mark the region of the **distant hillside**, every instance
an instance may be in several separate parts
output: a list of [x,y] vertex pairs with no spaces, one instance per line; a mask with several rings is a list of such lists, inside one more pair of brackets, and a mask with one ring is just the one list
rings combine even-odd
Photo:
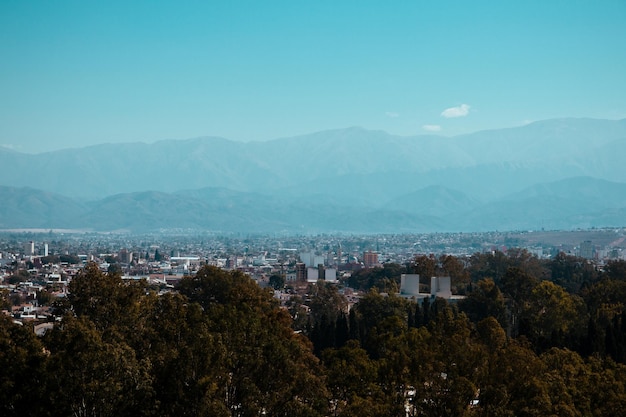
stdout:
[[0,186],[0,229],[13,228],[67,228],[76,222],[77,218],[85,212],[85,206],[69,198],[60,195],[26,187],[19,188]]
[[561,119],[536,122],[522,127],[479,132],[456,137],[426,136],[402,137],[355,127],[263,142],[242,143],[216,137],[150,143],[109,144],[31,155],[0,148],[0,227],[76,227],[100,230],[155,230],[161,228],[184,228],[222,231],[311,233],[340,231],[347,232],[459,231],[618,226],[626,225],[626,167],[622,160],[626,152],[626,120]]
[[85,203],[80,203],[63,196],[28,188],[0,187],[0,228],[69,228],[102,231],[125,230],[136,232],[182,229],[202,231],[253,233],[392,233],[513,230],[562,229],[619,226],[626,226],[626,183],[616,183],[584,177],[579,177],[556,182],[540,184],[491,202],[483,203],[461,192],[441,187],[428,187],[381,204],[379,208],[345,202],[323,197],[304,199],[235,191],[222,188],[207,188],[168,193],[153,191],[134,193],[124,193]]
[[626,149],[626,120],[559,119],[538,122],[516,128],[485,131],[450,138],[430,135],[403,137],[357,128],[334,130],[264,142],[242,143],[216,137],[163,141],[152,144],[108,144],[32,155],[0,150],[0,185],[19,187],[26,186],[83,199],[95,199],[117,194],[150,190],[168,192],[209,187],[219,187],[245,192],[256,192],[272,195],[303,196],[321,194],[352,198],[359,196],[373,205],[434,185],[455,189],[482,200],[497,198],[540,182],[554,181],[576,176],[587,176],[626,183],[626,170],[618,159]]
[[492,230],[555,229],[562,229],[621,226],[626,224],[626,183],[619,183],[585,177],[576,177],[559,181],[539,184],[476,208],[462,215],[463,220],[458,223],[461,228],[472,228],[476,230]]
[[385,204],[386,208],[405,211],[409,213],[423,214],[445,218],[456,213],[469,210],[480,205],[479,201],[470,197],[459,191],[439,186],[430,186],[394,199]]

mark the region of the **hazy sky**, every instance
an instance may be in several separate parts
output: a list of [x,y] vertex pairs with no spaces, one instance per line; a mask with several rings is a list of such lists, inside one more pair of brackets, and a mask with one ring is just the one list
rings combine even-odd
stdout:
[[517,126],[529,121],[558,117],[588,117],[618,119],[626,117],[626,1],[364,1],[156,1],[69,1],[1,0],[0,5],[0,144],[26,153],[107,142],[152,141],[217,135],[237,140],[263,140],[355,125],[405,135],[434,132],[449,135],[490,128]]

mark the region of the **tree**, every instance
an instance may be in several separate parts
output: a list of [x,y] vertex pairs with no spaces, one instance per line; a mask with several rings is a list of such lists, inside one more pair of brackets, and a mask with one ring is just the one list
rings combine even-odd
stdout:
[[414,273],[419,274],[420,276],[420,283],[426,285],[430,285],[430,281],[431,277],[436,276],[437,270],[437,259],[432,255],[428,256],[424,255],[417,255],[413,261],[412,266]]
[[598,274],[593,265],[587,259],[571,256],[560,251],[548,264],[551,272],[551,280],[555,283],[565,288],[572,293],[577,293],[580,289],[583,283],[595,282]]
[[54,296],[47,290],[41,290],[36,292],[37,296],[36,296],[38,304],[41,306],[46,306],[51,304],[54,300]]
[[269,285],[276,290],[279,290],[285,287],[285,279],[284,275],[278,274],[272,274],[269,279]]
[[578,339],[584,335],[586,320],[586,313],[584,303],[580,297],[568,294],[563,288],[549,281],[543,281],[533,288],[527,307],[523,313],[528,325],[527,336],[534,342],[536,347],[542,350],[552,346],[567,346],[567,338]]
[[264,414],[276,416],[309,416],[320,415],[325,410],[327,394],[321,376],[321,369],[317,360],[303,336],[292,332],[290,315],[278,307],[270,292],[263,290],[249,277],[237,271],[228,272],[211,266],[204,266],[195,276],[183,279],[179,285],[180,293],[201,307],[209,330],[219,342],[217,348],[223,352],[219,362],[223,369],[215,382],[218,391],[217,398],[222,399],[225,409],[233,416],[250,416]]
[[472,282],[476,282],[482,279],[491,278],[498,284],[505,274],[509,267],[509,261],[504,253],[500,251],[495,251],[492,253],[475,253],[470,259],[470,265],[469,270]]
[[471,325],[464,314],[459,314],[447,304],[442,303],[437,308],[438,312],[427,328],[411,329],[407,335],[409,356],[411,360],[408,370],[410,377],[408,381],[415,392],[410,399],[410,415],[463,416],[477,392],[477,371],[481,363],[480,350],[471,340]]
[[118,273],[103,273],[95,263],[90,263],[69,283],[69,291],[68,300],[71,310],[66,313],[74,313],[77,317],[85,316],[94,324],[99,331],[109,330],[122,331],[127,335],[131,336],[136,333],[134,329],[140,305],[139,301],[144,293],[145,281],[124,283]]
[[500,285],[500,280],[504,278],[509,269],[513,268],[537,279],[543,279],[547,278],[547,271],[543,264],[540,260],[525,249],[515,248],[511,248],[505,253],[497,250],[489,253],[475,253],[470,259],[469,270],[473,283],[485,278],[492,278],[497,285]]
[[485,344],[488,349],[491,353],[497,352],[504,348],[507,340],[505,332],[498,321],[493,316],[489,316],[477,323],[477,330],[481,342]]
[[59,256],[59,261],[63,263],[66,263],[76,265],[81,264],[81,261],[79,257],[75,255],[63,254]]
[[317,283],[309,285],[308,292],[310,300],[308,305],[310,309],[310,315],[313,323],[318,323],[325,316],[329,323],[334,323],[342,312],[347,311],[347,302],[344,296],[340,294],[337,286],[333,284],[322,281],[318,281]]
[[403,266],[395,263],[384,263],[381,268],[374,268],[362,269],[355,272],[348,278],[346,282],[348,286],[359,290],[368,291],[372,288],[376,288],[381,292],[397,292],[400,281],[401,274],[406,270]]
[[373,289],[368,294],[361,298],[357,304],[353,307],[358,318],[360,331],[362,336],[362,345],[373,358],[377,358],[378,354],[383,348],[381,343],[384,343],[384,335],[397,335],[403,332],[408,326],[408,310],[410,306],[409,302],[402,298],[394,295],[383,296]]
[[501,326],[507,326],[506,313],[506,307],[504,297],[492,279],[488,278],[480,281],[473,286],[473,290],[468,294],[466,298],[460,301],[458,305],[460,310],[466,313],[470,320],[474,322],[478,322],[488,317],[493,317],[499,322]]
[[502,348],[492,352],[487,358],[487,364],[479,374],[478,387],[479,391],[478,402],[475,412],[477,416],[522,416],[526,417],[552,415],[551,402],[549,394],[549,387],[544,378],[545,365],[532,350],[521,344],[512,341]]
[[504,277],[500,280],[499,285],[505,297],[510,314],[509,322],[507,326],[510,335],[516,337],[520,334],[527,334],[527,318],[524,314],[528,309],[528,305],[532,291],[538,283],[538,279],[518,268],[513,267],[508,269]]
[[30,280],[31,277],[28,271],[24,269],[20,269],[10,276],[9,277],[7,281],[9,284],[14,285]]
[[626,260],[612,260],[608,261],[604,269],[607,277],[614,280],[626,281]]
[[207,318],[198,303],[189,303],[187,298],[179,294],[168,294],[152,298],[147,308],[149,312],[144,334],[146,345],[142,350],[152,366],[154,396],[158,399],[158,414],[163,415],[192,416],[212,416],[229,415],[218,382],[227,379],[227,372],[224,364],[226,356],[226,348],[221,341],[219,335],[211,332]]
[[469,285],[471,281],[469,272],[466,269],[464,264],[457,257],[450,255],[441,255],[439,259],[440,271],[440,275],[451,277],[451,285],[456,288],[458,292],[463,293],[465,292],[465,288]]
[[78,318],[67,315],[61,324],[52,330],[46,344],[50,352],[49,365],[49,391],[52,407],[58,415],[91,416],[150,415],[154,401],[150,373],[150,362],[138,360],[133,349],[121,340],[113,341],[105,341],[95,325],[85,316]]
[[7,416],[42,415],[45,411],[48,397],[45,391],[46,357],[41,344],[30,327],[14,324],[10,318],[0,314],[0,415]]

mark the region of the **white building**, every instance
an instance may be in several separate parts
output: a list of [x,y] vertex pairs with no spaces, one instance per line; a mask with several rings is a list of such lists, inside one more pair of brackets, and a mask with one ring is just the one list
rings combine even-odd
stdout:
[[34,241],[30,241],[24,244],[24,255],[27,256],[33,256],[35,253],[35,246]]
[[308,267],[316,267],[321,264],[323,265],[324,263],[324,257],[319,255],[315,255],[315,253],[311,252],[305,252],[300,254],[300,258],[303,263]]
[[421,302],[425,297],[435,298],[439,297],[453,302],[465,297],[459,296],[452,295],[451,288],[451,277],[431,277],[430,293],[421,293],[419,290],[419,284],[420,278],[419,274],[402,274],[401,279],[400,296],[408,298],[414,298]]

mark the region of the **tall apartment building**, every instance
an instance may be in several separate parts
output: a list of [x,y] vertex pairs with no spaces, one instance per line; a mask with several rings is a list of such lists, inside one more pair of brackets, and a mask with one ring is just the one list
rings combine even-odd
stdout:
[[593,248],[594,250],[591,240],[586,240],[588,241],[583,241],[580,245],[579,256],[586,259],[592,259],[593,257]]
[[295,268],[296,272],[296,281],[301,282],[305,282],[307,279],[307,267],[305,263],[297,263]]
[[24,244],[24,255],[27,256],[31,256],[35,255],[35,246],[34,241],[30,241]]
[[378,257],[378,253],[372,252],[371,250],[363,253],[363,261],[365,268],[371,268],[379,265]]

